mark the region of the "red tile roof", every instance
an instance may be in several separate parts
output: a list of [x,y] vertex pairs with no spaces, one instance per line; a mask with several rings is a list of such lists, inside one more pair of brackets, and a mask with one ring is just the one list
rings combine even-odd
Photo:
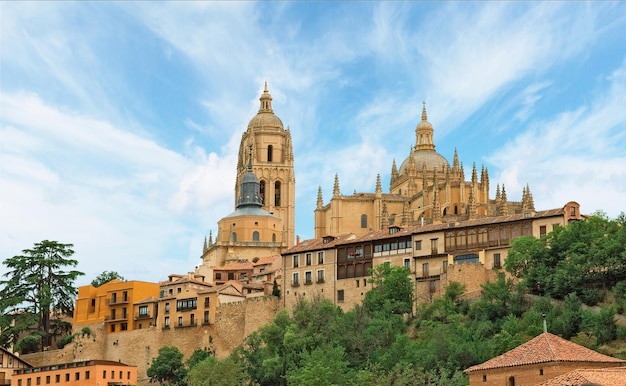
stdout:
[[535,386],[550,386],[581,385],[590,384],[600,386],[626,386],[626,367],[614,367],[616,368],[594,369],[579,369],[556,377]]
[[[333,248],[337,244],[347,240],[351,240],[357,237],[354,234],[351,233],[338,236],[327,236],[319,238],[305,240],[290,248],[282,253],[283,257],[285,255],[307,251],[322,250]],[[328,242],[324,243],[325,238]]]
[[224,266],[218,267],[213,267],[214,272],[215,271],[232,271],[249,270],[253,270],[253,263],[249,261],[243,261],[239,262],[235,262],[226,264]]
[[273,264],[276,259],[280,257],[279,255],[274,255],[276,256],[272,256],[260,257],[258,261],[252,264],[255,266],[264,265]]
[[607,363],[621,363],[626,364],[626,360],[623,360],[605,355],[574,343],[550,333],[546,332],[519,346],[497,357],[491,359],[481,364],[473,366],[465,370],[465,373],[470,373],[475,371],[542,363],[555,362],[584,362]]

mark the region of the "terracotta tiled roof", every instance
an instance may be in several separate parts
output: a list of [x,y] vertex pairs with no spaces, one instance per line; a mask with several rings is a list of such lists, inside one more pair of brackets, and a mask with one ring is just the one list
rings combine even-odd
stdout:
[[483,370],[552,362],[584,362],[607,363],[622,363],[626,364],[626,361],[605,355],[574,343],[550,333],[546,332],[519,346],[499,356],[478,365],[473,366],[465,370],[466,373]]
[[550,386],[581,385],[590,384],[600,386],[626,386],[626,367],[614,367],[616,368],[594,369],[580,369],[561,375],[539,384],[535,386]]
[[[351,233],[338,236],[327,236],[319,238],[305,240],[290,248],[283,252],[282,255],[288,255],[294,253],[298,253],[308,251],[320,250],[329,249],[342,242],[347,240],[351,240],[357,237],[354,234]],[[324,240],[328,240],[328,242],[324,243]]]
[[157,302],[161,299],[158,298],[153,296],[149,296],[151,297],[146,298],[134,303],[135,304],[145,304]]
[[236,262],[230,263],[220,267],[213,267],[214,272],[215,271],[233,271],[248,270],[252,270],[253,268],[253,263],[249,261],[243,261],[239,262]]
[[275,255],[277,256],[268,256],[259,258],[259,260],[255,263],[252,264],[255,266],[264,265],[273,264],[276,259],[280,257],[281,256]]

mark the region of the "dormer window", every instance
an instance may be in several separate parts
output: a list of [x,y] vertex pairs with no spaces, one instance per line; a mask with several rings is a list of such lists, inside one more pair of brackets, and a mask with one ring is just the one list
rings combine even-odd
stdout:
[[389,234],[393,234],[397,233],[400,229],[400,227],[396,226],[391,226],[393,227],[389,227]]

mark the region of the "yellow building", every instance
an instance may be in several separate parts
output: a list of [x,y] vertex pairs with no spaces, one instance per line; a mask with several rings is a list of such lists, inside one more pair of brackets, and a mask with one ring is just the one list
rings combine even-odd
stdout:
[[218,221],[218,233],[214,241],[212,234],[205,240],[202,257],[202,263],[197,272],[210,278],[214,277],[213,268],[232,263],[279,254],[294,243],[295,211],[295,181],[291,137],[289,129],[285,130],[281,121],[273,112],[270,95],[266,85],[260,100],[260,108],[257,115],[251,120],[240,144],[235,192],[236,203],[235,211]]
[[464,167],[459,161],[456,149],[454,155],[452,165],[442,155],[435,151],[433,126],[428,122],[425,105],[422,111],[422,119],[417,126],[415,132],[416,139],[410,153],[398,168],[394,159],[392,166],[389,193],[383,193],[380,176],[377,177],[375,193],[355,193],[351,195],[341,195],[339,179],[336,174],[332,196],[328,204],[323,203],[321,186],[318,192],[317,206],[315,210],[315,237],[352,233],[359,235],[372,231],[381,230],[391,225],[408,226],[444,222],[462,221],[489,216],[505,215],[534,209],[532,195],[528,186],[523,189],[521,202],[508,201],[505,186],[497,186],[495,199],[489,199],[489,179],[488,170],[482,166],[479,173],[474,163],[472,168],[470,181],[466,181]]
[[159,284],[140,281],[127,281],[113,280],[98,287],[88,285],[79,287],[74,313],[73,325],[81,325],[105,321],[107,333],[114,333],[122,331],[129,331],[135,329],[134,308],[135,303],[150,297],[155,297],[159,295]]

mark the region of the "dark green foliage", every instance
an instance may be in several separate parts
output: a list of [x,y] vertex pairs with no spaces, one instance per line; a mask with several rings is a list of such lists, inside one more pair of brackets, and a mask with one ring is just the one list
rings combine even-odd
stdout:
[[414,291],[413,284],[409,276],[410,271],[404,267],[391,266],[390,264],[382,264],[377,266],[371,271],[372,277],[369,281],[374,286],[371,290],[367,292],[364,302],[364,306],[371,312],[378,312],[402,315],[411,313],[413,301]]
[[94,287],[98,287],[109,282],[113,280],[116,280],[125,281],[124,277],[123,277],[118,273],[114,271],[104,271],[95,278],[92,280],[91,285]]
[[274,279],[273,284],[272,292],[272,296],[279,297],[281,296],[281,293],[278,285],[276,279]]
[[233,355],[223,360],[218,360],[212,356],[207,356],[206,358],[190,367],[187,378],[187,386],[244,386],[249,384],[249,378],[246,373],[246,370],[242,362]]
[[6,347],[11,344],[23,352],[37,351],[52,345],[52,337],[68,334],[72,326],[61,321],[57,315],[73,315],[74,301],[77,291],[74,285],[75,279],[84,273],[69,268],[77,266],[78,262],[70,258],[74,253],[72,244],[62,244],[55,241],[45,240],[39,243],[35,243],[32,249],[22,250],[23,254],[5,260],[3,263],[9,270],[4,276],[8,279],[0,281],[0,345]]
[[548,295],[561,299],[571,293],[576,293],[587,305],[595,305],[603,300],[603,291],[608,290],[618,282],[626,279],[626,228],[623,223],[624,215],[615,220],[609,220],[603,213],[599,212],[585,220],[572,222],[566,227],[556,227],[552,232],[540,239],[529,236],[514,238],[505,263],[506,270],[516,277],[522,278],[530,291],[539,295]]
[[183,355],[177,347],[171,346],[160,347],[157,357],[153,358],[150,366],[147,370],[147,376],[150,378],[151,382],[157,382],[164,383],[168,385],[181,386],[185,385],[186,370],[182,361]]
[[61,349],[67,345],[68,344],[72,342],[75,336],[76,335],[69,335],[62,337],[59,339],[57,339],[56,344],[57,348]]

